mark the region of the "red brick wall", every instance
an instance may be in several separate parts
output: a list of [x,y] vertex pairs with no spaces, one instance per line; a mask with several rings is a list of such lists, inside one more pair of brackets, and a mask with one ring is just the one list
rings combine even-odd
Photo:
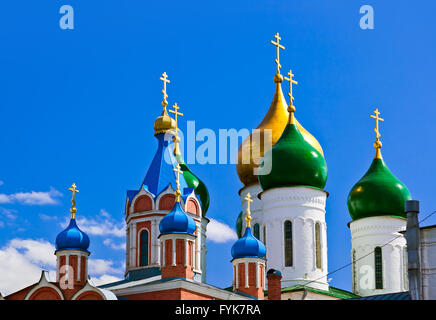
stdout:
[[256,271],[256,265],[253,261],[248,264],[248,283],[249,287],[247,289],[245,286],[245,277],[246,279],[245,272],[245,263],[238,263],[239,288],[237,290],[244,293],[259,299],[264,299],[264,289],[260,281],[262,277],[259,273],[259,288],[256,288],[256,272],[261,272],[258,270]]
[[82,293],[75,299],[78,300],[104,300],[104,298],[99,294],[93,291],[86,291]]
[[276,275],[267,275],[268,287],[268,300],[281,300],[281,278],[283,277]]
[[131,295],[126,295],[125,297],[132,300],[216,300],[215,298],[205,295],[198,293],[193,292],[185,289],[177,288],[179,289],[174,289],[143,293]]
[[57,292],[53,288],[47,287],[42,287],[34,292],[30,297],[29,300],[61,300],[61,298]]
[[143,195],[136,199],[135,203],[134,204],[134,212],[136,212],[147,211],[152,210],[153,202],[152,204],[152,199],[148,196]]

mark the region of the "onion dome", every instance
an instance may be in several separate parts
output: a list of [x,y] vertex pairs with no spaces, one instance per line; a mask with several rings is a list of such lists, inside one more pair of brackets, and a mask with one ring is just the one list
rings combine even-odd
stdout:
[[407,188],[398,178],[393,175],[382,158],[375,158],[367,172],[353,187],[348,196],[347,206],[351,217],[354,220],[367,217],[378,216],[395,216],[403,218],[407,217],[405,210],[405,202],[411,199],[411,194]]
[[56,251],[65,250],[79,250],[88,252],[87,249],[89,248],[90,242],[88,235],[84,232],[78,228],[75,218],[71,218],[69,224],[67,228],[57,235],[56,240]]
[[411,199],[411,194],[405,185],[396,177],[391,172],[382,158],[381,151],[382,144],[380,140],[379,125],[379,121],[384,121],[384,119],[378,117],[380,113],[377,108],[374,112],[375,116],[371,115],[372,118],[376,119],[376,140],[374,144],[376,151],[374,159],[370,167],[363,177],[353,186],[348,196],[347,205],[351,218],[355,220],[367,217],[382,216],[393,216],[403,218],[407,218],[405,211],[405,202]]
[[165,216],[161,221],[159,225],[160,232],[161,234],[182,233],[194,234],[196,228],[196,224],[193,218],[184,212],[184,211],[177,200],[174,205],[173,209],[167,214]]
[[167,131],[175,129],[176,125],[174,119],[169,116],[167,112],[166,107],[164,107],[164,108],[161,115],[155,120],[153,127],[155,132],[154,135],[157,135],[162,133],[166,133]]
[[294,115],[295,109],[293,105],[292,84],[297,82],[292,79],[293,75],[289,70],[289,78],[285,78],[290,81],[290,104],[288,108],[289,114],[288,122],[281,136],[274,146],[265,153],[261,161],[261,166],[267,170],[271,169],[268,174],[260,175],[258,177],[261,186],[264,191],[273,188],[299,186],[305,186],[320,189],[324,189],[327,179],[327,165],[322,153],[307,141],[299,129]]
[[265,245],[252,234],[251,227],[248,226],[245,231],[244,235],[239,239],[235,243],[232,247],[231,253],[234,259],[238,258],[253,257],[260,258],[264,258],[266,254],[266,249]]
[[202,214],[204,217],[209,207],[210,202],[210,198],[208,190],[206,186],[200,178],[195,175],[185,163],[181,155],[176,155],[178,162],[183,173],[184,180],[185,180],[188,187],[193,188],[196,195],[200,200],[202,210]]
[[[287,109],[288,106],[282,91],[281,84],[283,78],[280,74],[273,77],[276,84],[274,96],[268,111],[261,123],[257,127],[260,131],[260,139],[256,136],[259,133],[253,133],[244,140],[239,148],[238,152],[237,173],[240,180],[244,186],[254,185],[258,183],[258,179],[253,170],[258,167],[259,161],[266,151],[264,149],[263,140],[269,138],[269,132],[271,132],[272,147],[275,145],[281,136],[287,124],[289,116]],[[322,156],[324,156],[323,151],[318,141],[295,119],[296,125],[304,140],[314,148]],[[268,129],[272,131],[264,131]]]

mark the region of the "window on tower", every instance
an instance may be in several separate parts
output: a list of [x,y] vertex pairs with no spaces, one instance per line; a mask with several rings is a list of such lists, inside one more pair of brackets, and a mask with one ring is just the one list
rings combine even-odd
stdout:
[[260,237],[260,228],[258,223],[257,223],[255,224],[254,225],[254,235],[258,240]]
[[318,221],[315,225],[315,233],[316,251],[316,268],[321,269],[321,235],[320,224]]
[[375,289],[383,289],[383,278],[382,259],[382,248],[380,247],[376,247],[374,251],[375,261]]
[[291,221],[285,221],[284,224],[284,240],[285,247],[284,245],[285,262],[285,266],[288,267],[293,265],[293,259],[292,254],[293,256],[292,247],[292,225]]
[[143,230],[140,235],[140,266],[147,266],[148,264],[148,236],[149,234],[147,230]]

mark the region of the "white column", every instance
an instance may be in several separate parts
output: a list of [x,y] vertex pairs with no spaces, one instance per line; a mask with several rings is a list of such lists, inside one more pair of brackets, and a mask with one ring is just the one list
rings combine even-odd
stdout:
[[176,266],[176,239],[173,238],[172,241],[172,266]]
[[249,277],[248,273],[249,269],[249,265],[248,262],[245,262],[245,288],[249,288]]
[[255,263],[256,277],[256,288],[259,288],[259,275],[260,277],[259,272],[259,262],[257,262]]
[[189,249],[188,245],[188,241],[186,238],[184,241],[184,251],[185,255],[184,253],[185,258],[184,256],[185,261],[184,262],[184,266],[187,267],[188,263],[188,253]]

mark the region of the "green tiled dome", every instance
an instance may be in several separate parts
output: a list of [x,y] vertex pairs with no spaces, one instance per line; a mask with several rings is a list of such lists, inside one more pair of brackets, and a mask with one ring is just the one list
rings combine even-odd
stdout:
[[307,186],[322,189],[324,188],[327,180],[327,165],[325,160],[321,153],[306,141],[299,130],[297,126],[293,121],[289,121],[279,140],[271,149],[267,151],[261,161],[261,166],[268,168],[271,164],[271,173],[257,176],[264,191],[272,188],[296,186]]
[[380,216],[394,216],[406,218],[404,205],[406,200],[410,200],[411,196],[409,191],[405,185],[391,173],[381,156],[374,159],[369,169],[366,173],[353,187],[349,194],[347,204],[351,218],[355,220],[367,217]]

